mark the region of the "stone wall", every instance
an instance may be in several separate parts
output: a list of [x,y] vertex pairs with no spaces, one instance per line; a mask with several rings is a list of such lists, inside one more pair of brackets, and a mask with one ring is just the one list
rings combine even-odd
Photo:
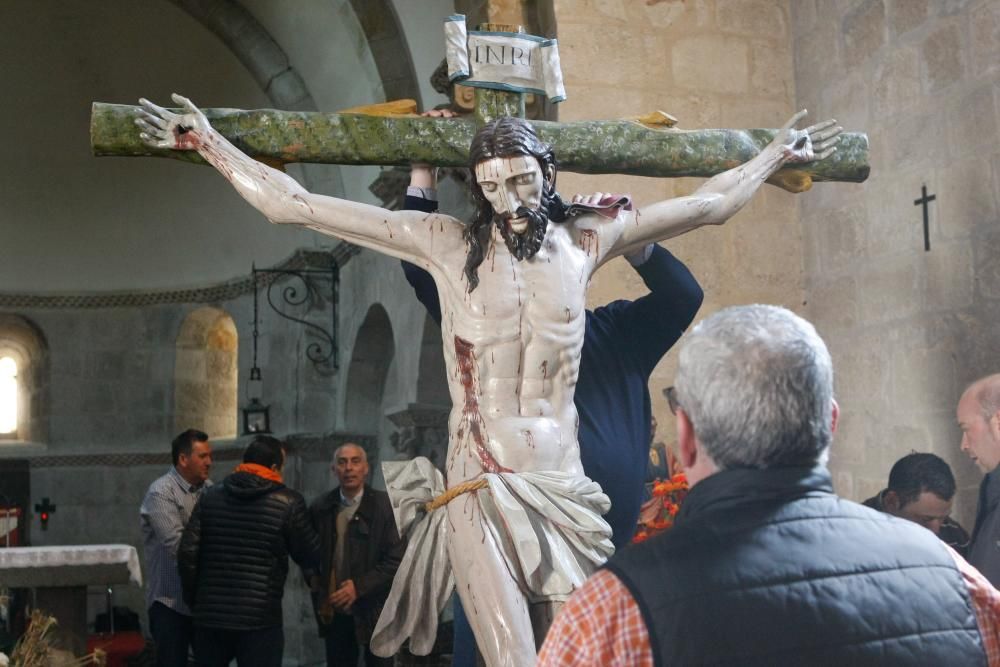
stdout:
[[[181,425],[174,417],[217,423],[218,401],[228,405],[230,421],[216,429],[204,428],[217,437],[232,437],[235,431],[235,408],[246,403],[245,388],[252,360],[253,292],[211,304],[220,317],[231,319],[228,345],[233,345],[238,365],[234,377],[229,367],[225,378],[213,385],[202,368],[201,382],[190,382],[193,350],[186,344],[185,327],[203,306],[196,303],[98,307],[88,308],[29,306],[0,311],[25,318],[37,328],[47,345],[46,420],[42,430],[49,436],[20,444],[4,443],[2,455],[79,453],[89,451],[159,451]],[[272,428],[281,433],[324,432],[334,428],[334,382],[331,368],[314,366],[306,357],[306,348],[312,339],[307,328],[278,316],[267,306],[262,290],[257,364],[263,369],[263,401],[271,404]],[[306,318],[329,324],[329,305]],[[206,339],[201,364],[213,355],[214,340]],[[193,401],[185,399],[185,388],[193,391]],[[219,388],[228,395],[216,399],[214,395]]]
[[343,276],[341,330],[344,363],[338,377],[338,424],[352,430],[362,430],[375,436],[373,450],[369,451],[373,484],[382,487],[381,461],[405,458],[405,454],[392,444],[394,434],[403,426],[432,426],[443,423],[451,406],[450,398],[441,389],[445,382],[440,328],[431,322],[404,277],[399,261],[370,251],[363,251],[353,258]]
[[[126,293],[85,296],[24,297],[0,310],[0,322],[29,322],[34,336],[46,346],[35,357],[44,362],[39,380],[43,390],[33,397],[31,434],[46,434],[27,441],[0,441],[0,457],[29,461],[31,495],[26,514],[33,545],[123,543],[142,548],[138,509],[148,485],[170,467],[169,441],[182,428],[193,427],[208,431],[216,451],[212,478],[218,482],[235,467],[250,437],[234,437],[252,360],[253,284],[248,277],[199,290],[170,293]],[[298,449],[285,468],[287,482],[311,500],[333,486],[328,462],[336,446],[350,439],[376,451],[372,430],[350,433],[335,431],[337,390],[332,368],[309,362],[305,350],[314,339],[303,325],[281,318],[268,305],[264,289],[260,291],[258,365],[262,370],[262,400],[270,405],[272,430]],[[313,638],[311,610],[298,569],[292,568],[285,598],[286,630],[290,655],[299,663],[321,661],[322,647]],[[114,602],[145,614],[142,589],[118,585]],[[319,309],[295,313],[311,322],[330,326],[330,303],[327,299]],[[44,532],[32,507],[47,497],[56,507]],[[105,604],[96,590],[89,600],[91,619]],[[190,294],[215,294],[208,302],[184,300]],[[224,347],[226,368],[212,369]],[[291,283],[286,280],[276,285],[278,294]],[[13,337],[17,332],[9,325],[2,332]],[[350,332],[355,324],[347,319],[343,329]],[[220,371],[221,380],[213,383],[213,373]],[[310,254],[317,261],[330,255]]]
[[[980,473],[958,449],[960,435],[953,412],[963,387],[975,378],[998,370],[1000,296],[998,200],[1000,189],[1000,97],[1000,4],[994,1],[866,0],[797,0],[791,3],[797,104],[838,119],[849,128],[870,133],[873,174],[864,185],[824,185],[801,199],[808,314],[832,347],[843,419],[830,462],[838,492],[861,500],[882,489],[892,463],[912,450],[934,452],[950,462],[960,485],[955,516],[971,528]],[[930,204],[930,252],[925,252],[921,208],[914,205],[924,184],[937,199]]]
[[[892,461],[912,449],[935,451],[951,461],[963,486],[957,515],[968,526],[978,474],[959,452],[952,409],[965,382],[990,371],[1000,340],[992,325],[1000,314],[999,226],[998,76],[1000,11],[992,0],[554,0],[568,100],[559,106],[561,120],[620,118],[661,109],[677,117],[681,128],[777,127],[798,108],[809,108],[811,122],[834,116],[850,131],[868,131],[872,140],[872,178],[864,185],[821,184],[799,196],[765,185],[746,209],[723,227],[700,230],[664,244],[689,265],[707,292],[700,318],[729,304],[760,302],[783,304],[813,319],[833,351],[844,418],[831,463],[839,492],[859,500],[879,489]],[[43,299],[0,303],[3,313],[26,317],[44,334],[46,374],[39,397],[48,403],[40,444],[3,447],[3,456],[32,457],[32,502],[48,496],[58,507],[47,532],[31,531],[36,544],[118,541],[139,544],[137,506],[146,487],[168,465],[162,455],[175,428],[176,339],[187,316],[205,304],[226,312],[236,327],[239,402],[248,370],[252,298],[246,293],[225,298],[125,306],[46,306]],[[362,439],[375,461],[406,456],[419,446],[440,448],[446,393],[441,391],[440,333],[413,299],[395,260],[363,251],[341,274],[340,373],[316,372],[303,356],[310,340],[299,327],[263,311],[259,357],[274,428],[280,434],[328,434],[289,461],[289,482],[311,498],[331,486],[328,456],[344,438]],[[631,192],[640,205],[692,192],[702,181],[562,174],[560,192]],[[290,661],[319,661],[301,586],[293,580],[285,603]],[[318,50],[303,42],[288,51],[323,109],[338,107],[335,85],[322,83],[335,40]],[[622,260],[615,260],[594,278],[589,305],[645,293],[640,280]],[[668,354],[655,372],[650,386],[661,439],[672,441],[673,423],[661,392],[672,380],[676,353]],[[294,32],[297,18],[262,1],[245,4],[278,36]],[[357,190],[370,180],[370,169],[347,176],[342,186],[329,167],[308,172],[323,191]],[[920,209],[912,205],[924,183],[938,198],[931,206],[930,253],[924,253]],[[269,242],[287,230],[254,222],[255,247],[287,247]],[[361,420],[345,398],[357,389],[370,392],[371,404]],[[112,465],[86,456],[110,453],[141,457]],[[374,358],[372,350],[386,353],[351,379],[352,361]],[[182,208],[200,230],[211,222],[188,203]],[[112,223],[120,226],[146,210],[145,199]],[[246,231],[245,209],[221,216]],[[440,40],[436,21],[428,34],[408,34],[407,40]],[[143,607],[139,590],[122,593],[132,608]],[[105,287],[83,270],[80,283],[92,289]],[[195,167],[171,164],[142,168],[178,172]],[[235,453],[245,441],[237,438],[216,444]],[[107,173],[139,168],[111,161]],[[215,468],[219,479],[232,467],[230,458]],[[213,176],[208,172],[190,176],[201,185]],[[366,348],[368,331],[377,332],[377,345]],[[16,277],[26,281],[26,253]],[[334,11],[314,2],[315,16]],[[76,265],[57,262],[66,276]],[[110,269],[95,262],[98,278]]]
[[[683,129],[778,127],[796,110],[790,46],[792,29],[788,2],[767,0],[713,0],[650,2],[623,0],[555,0],[559,43],[568,100],[559,105],[560,121],[621,118],[662,110],[678,118]],[[689,266],[705,290],[705,303],[697,319],[727,305],[757,302],[780,304],[801,312],[803,303],[800,227],[797,223],[799,202],[816,194],[796,195],[765,185],[747,207],[722,228],[703,229],[663,244]],[[640,206],[694,191],[702,181],[698,179],[671,180],[617,176],[588,176],[561,173],[558,188],[566,196],[579,192],[630,192]],[[647,291],[639,278],[622,259],[612,261],[595,276],[590,293],[590,307],[615,299],[639,296]],[[674,425],[661,390],[672,384],[677,355],[671,351],[655,370],[650,385],[661,440],[672,442]]]

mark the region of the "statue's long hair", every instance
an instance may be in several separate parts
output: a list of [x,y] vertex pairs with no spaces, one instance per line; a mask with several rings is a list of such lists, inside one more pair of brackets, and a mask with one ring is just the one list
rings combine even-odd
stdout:
[[[495,214],[493,207],[486,198],[475,176],[475,166],[481,162],[494,158],[506,158],[520,156],[531,156],[538,160],[545,180],[542,190],[540,209],[542,214],[555,222],[565,222],[567,207],[555,189],[556,162],[552,147],[541,141],[530,124],[521,118],[503,117],[489,123],[476,133],[470,147],[470,167],[473,173],[471,183],[475,209],[474,219],[465,229],[464,236],[468,246],[467,259],[464,271],[468,284],[468,292],[472,292],[479,284],[478,269],[484,260],[490,240]],[[539,233],[544,234],[544,224]],[[551,173],[551,181],[547,178]]]

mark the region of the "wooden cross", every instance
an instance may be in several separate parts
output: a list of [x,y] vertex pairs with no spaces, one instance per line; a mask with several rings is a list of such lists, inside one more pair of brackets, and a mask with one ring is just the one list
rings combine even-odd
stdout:
[[[443,167],[468,167],[468,148],[478,126],[504,115],[524,117],[524,94],[477,88],[474,120],[467,120],[344,113],[301,112],[265,110],[202,109],[214,128],[245,153],[274,167],[296,162],[356,165],[408,166],[415,161]],[[749,160],[773,139],[777,129],[714,129],[689,131],[676,129],[668,115],[659,113],[636,120],[587,121],[564,123],[532,121],[542,140],[553,146],[561,170],[583,173],[611,173],[660,177],[710,177]],[[196,151],[154,150],[143,143],[134,122],[140,107],[95,102],[92,107],[91,144],[96,156],[153,156],[205,163]],[[863,182],[869,174],[868,139],[864,133],[842,133],[835,153],[823,161],[786,166],[768,181],[792,192],[806,191],[814,181]],[[511,27],[488,25],[493,30]]]
[[918,199],[914,200],[914,205],[922,205],[923,209],[924,248],[926,252],[930,250],[929,229],[929,215],[928,204],[936,199],[936,195],[928,195],[927,191],[926,184],[922,184],[922,197]]

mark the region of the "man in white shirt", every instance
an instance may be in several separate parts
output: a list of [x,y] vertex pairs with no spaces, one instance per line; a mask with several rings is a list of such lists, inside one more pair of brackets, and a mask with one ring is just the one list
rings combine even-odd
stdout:
[[211,482],[208,478],[212,463],[212,452],[207,433],[194,429],[187,429],[173,440],[171,450],[173,465],[169,471],[151,484],[140,507],[141,527],[143,538],[147,585],[146,596],[150,630],[156,645],[156,667],[186,667],[193,630],[190,610],[182,599],[182,592],[177,563],[177,551],[183,530],[201,493]]

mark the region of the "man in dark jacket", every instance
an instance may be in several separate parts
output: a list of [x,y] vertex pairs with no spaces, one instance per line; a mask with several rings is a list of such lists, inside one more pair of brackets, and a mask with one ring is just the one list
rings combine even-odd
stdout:
[[987,665],[981,626],[991,628],[990,645],[996,647],[997,592],[982,576],[930,532],[914,524],[836,497],[825,465],[839,410],[833,398],[833,369],[826,346],[809,323],[781,307],[755,305],[725,309],[697,325],[682,344],[674,390],[667,397],[675,414],[680,459],[691,487],[671,530],[619,552],[565,604],[549,633],[539,657],[539,665],[638,665]]
[[320,636],[325,639],[327,664],[356,667],[360,647],[364,647],[366,667],[391,666],[394,659],[375,656],[369,649],[369,642],[405,550],[405,543],[399,536],[388,496],[385,492],[375,490],[366,484],[369,468],[365,450],[352,442],[339,447],[334,454],[332,469],[339,481],[339,486],[314,501],[309,510],[311,520],[320,537],[321,551],[321,587],[324,591],[316,610]]
[[996,586],[1000,586],[1000,495],[1000,374],[995,374],[980,379],[970,385],[963,393],[957,407],[957,419],[963,434],[960,447],[977,465],[986,474],[980,485],[977,510],[968,557],[970,563],[977,568]]
[[281,441],[269,436],[257,436],[245,452],[242,464],[220,484],[203,494],[186,527],[178,551],[178,564],[185,601],[192,607],[195,631],[194,642],[195,657],[199,665],[223,667],[235,658],[239,667],[281,665],[284,639],[281,601],[288,572],[288,555],[302,567],[308,581],[315,577],[319,562],[318,538],[310,523],[302,496],[282,484],[281,470],[285,459],[285,448]]

